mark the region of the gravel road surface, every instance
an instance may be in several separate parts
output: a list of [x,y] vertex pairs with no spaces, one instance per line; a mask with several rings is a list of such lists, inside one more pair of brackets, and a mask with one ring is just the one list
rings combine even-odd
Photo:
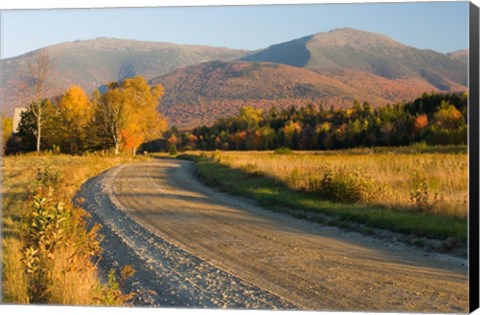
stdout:
[[188,161],[161,159],[153,161],[129,164],[116,167],[86,182],[77,196],[84,198],[83,206],[92,214],[92,221],[103,225],[101,232],[105,237],[102,243],[104,250],[101,266],[104,270],[131,264],[137,271],[128,284],[128,288],[139,292],[134,304],[166,307],[211,308],[335,310],[352,311],[451,312],[466,312],[468,307],[468,288],[467,261],[457,257],[428,253],[400,243],[388,243],[356,233],[312,223],[262,209],[251,201],[225,194],[205,186],[193,176],[193,163]]

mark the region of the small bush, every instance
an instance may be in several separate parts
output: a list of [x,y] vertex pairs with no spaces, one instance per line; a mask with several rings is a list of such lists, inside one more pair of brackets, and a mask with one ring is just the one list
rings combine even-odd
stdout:
[[169,155],[172,156],[176,156],[178,153],[177,149],[175,144],[172,144],[169,149]]
[[426,179],[422,179],[416,184],[416,188],[410,193],[410,200],[413,205],[422,211],[432,211],[438,203],[439,199],[438,193],[434,193],[432,199]]
[[215,161],[217,162],[221,162],[221,152],[216,150],[210,154],[210,158]]
[[59,184],[60,180],[60,172],[56,169],[51,166],[51,164],[46,164],[43,169],[37,169],[36,182],[35,180],[34,185],[38,187],[53,188],[57,186]]
[[256,163],[248,163],[240,167],[241,170],[246,173],[250,175],[259,175],[258,169]]
[[293,152],[290,148],[284,147],[279,147],[281,148],[277,148],[274,152],[276,154],[292,154]]
[[319,184],[319,194],[323,197],[330,200],[344,202],[366,202],[372,200],[373,198],[380,190],[377,183],[371,178],[366,177],[362,175],[357,171],[352,171],[345,169],[332,168],[324,173],[324,175]]
[[[93,258],[101,252],[100,243],[101,237],[98,233],[100,227],[96,225],[88,231],[84,217],[88,214],[82,209],[74,206],[72,202],[64,197],[65,184],[59,171],[48,164],[42,169],[38,169],[35,180],[29,185],[29,198],[25,201],[26,211],[23,222],[22,234],[24,243],[21,262],[23,266],[24,281],[26,289],[26,297],[27,303],[78,305],[84,305],[93,304],[100,300],[106,299],[108,294],[113,294],[122,298],[128,298],[119,289],[102,287],[99,283],[97,277],[97,268],[93,262]],[[110,302],[121,303],[115,305],[123,305],[123,301],[115,300]]]

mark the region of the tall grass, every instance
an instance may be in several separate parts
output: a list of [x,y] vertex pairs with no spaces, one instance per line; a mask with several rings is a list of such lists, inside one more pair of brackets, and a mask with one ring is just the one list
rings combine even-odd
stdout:
[[[390,151],[377,153],[372,150],[360,150],[315,152],[296,152],[292,154],[277,154],[270,152],[217,152],[212,156],[221,164],[252,174],[261,174],[279,181],[283,183],[293,190],[314,194],[328,198],[326,187],[334,188],[331,183],[345,186],[345,191],[350,194],[359,193],[361,196],[350,201],[356,201],[387,206],[392,208],[422,211],[465,218],[467,214],[468,186],[468,161],[466,152],[462,150],[457,153],[412,153],[402,149],[391,149]],[[345,200],[338,201],[349,201],[345,195]]]
[[101,237],[98,233],[98,226],[88,231],[85,220],[88,215],[84,210],[74,206],[71,200],[83,181],[113,166],[134,160],[130,157],[66,156],[30,156],[5,157],[2,161],[3,182],[2,186],[3,264],[2,274],[3,294],[2,301],[8,303],[37,303],[75,305],[120,305],[126,302],[126,296],[121,294],[115,287],[115,282],[105,285],[100,283],[94,258],[101,250],[100,243]]
[[358,229],[357,223],[363,224],[364,228],[375,227],[417,237],[424,237],[442,240],[454,239],[463,242],[467,240],[467,156],[465,147],[415,148],[380,148],[314,152],[294,152],[290,154],[280,154],[273,152],[189,152],[178,157],[196,161],[196,172],[206,183],[217,186],[230,193],[254,199],[267,208],[330,225],[343,226]]

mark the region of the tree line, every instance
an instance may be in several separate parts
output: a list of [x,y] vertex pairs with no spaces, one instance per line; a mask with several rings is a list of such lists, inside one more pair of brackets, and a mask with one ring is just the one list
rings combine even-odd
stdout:
[[267,111],[248,106],[241,109],[238,115],[232,117],[219,119],[211,125],[194,128],[191,132],[179,132],[175,127],[168,131],[164,145],[167,149],[173,147],[180,150],[198,149],[203,150],[271,150],[283,147],[298,150],[325,150],[375,146],[403,146],[421,142],[431,145],[467,144],[467,105],[468,97],[466,93],[447,93],[441,94],[432,92],[424,94],[419,98],[411,102],[391,105],[375,108],[367,102],[361,103],[354,100],[352,108],[344,109],[325,108],[322,104],[315,105],[309,104],[301,108],[290,107],[290,109],[278,110],[274,107]]
[[74,85],[70,87],[60,96],[52,99],[42,98],[37,95],[22,114],[17,133],[10,137],[4,137],[5,150],[7,154],[13,153],[50,150],[56,153],[79,154],[92,151],[110,151],[115,154],[122,152],[136,153],[143,142],[159,138],[167,128],[167,121],[157,110],[158,103],[164,92],[163,86],[159,85],[153,87],[149,86],[144,77],[138,76],[118,82],[109,83],[105,92],[101,93],[97,90],[89,97],[81,87]]

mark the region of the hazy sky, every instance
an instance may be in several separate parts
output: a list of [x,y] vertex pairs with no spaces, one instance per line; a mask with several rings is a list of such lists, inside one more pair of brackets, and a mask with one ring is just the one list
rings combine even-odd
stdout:
[[96,9],[13,10],[2,10],[1,15],[1,57],[7,58],[25,53],[46,46],[67,41],[104,37],[205,45],[247,49],[260,49],[270,45],[316,33],[343,27],[350,27],[384,34],[402,43],[419,48],[427,48],[442,52],[448,52],[460,49],[468,48],[468,2],[429,2],[425,3],[396,3],[291,5],[187,7]]

